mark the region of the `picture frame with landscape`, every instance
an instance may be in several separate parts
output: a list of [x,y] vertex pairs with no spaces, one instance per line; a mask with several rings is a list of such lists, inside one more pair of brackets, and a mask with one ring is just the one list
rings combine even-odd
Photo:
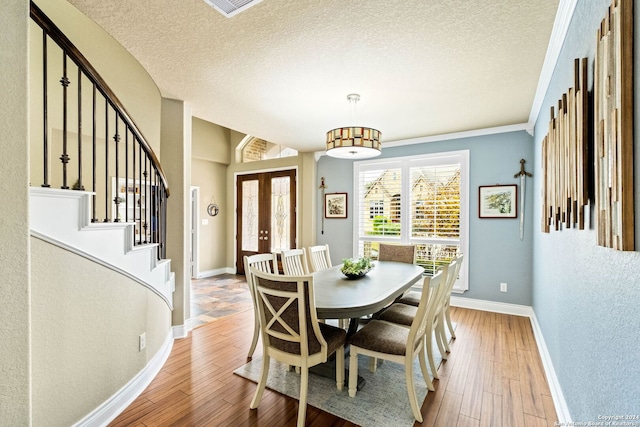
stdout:
[[517,185],[501,185],[479,186],[479,218],[517,218],[518,201],[517,196]]
[[347,193],[329,193],[325,194],[324,213],[325,218],[347,218]]

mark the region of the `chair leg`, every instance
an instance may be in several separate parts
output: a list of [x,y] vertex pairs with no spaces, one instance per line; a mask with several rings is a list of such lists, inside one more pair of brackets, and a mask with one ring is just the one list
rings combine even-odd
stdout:
[[429,391],[435,391],[435,389],[432,381],[426,366],[426,357],[424,345],[423,346],[423,347],[419,353],[419,360],[422,373],[424,379],[426,384]]
[[309,373],[307,365],[301,369],[300,391],[299,406],[298,410],[297,427],[304,427],[305,425],[307,403],[308,385],[308,377]]
[[451,319],[450,316],[450,311],[448,306],[445,311],[445,315],[448,328],[450,332],[451,336],[452,339],[456,339],[455,331],[452,325]]
[[442,324],[438,322],[438,326],[437,324],[435,330],[436,337],[435,337],[439,352],[440,352],[441,357],[443,360],[447,360],[447,354],[443,346],[442,331]]
[[369,368],[370,372],[375,373],[377,369],[377,358],[373,357],[369,357]]
[[444,329],[444,325],[442,321],[444,320],[444,316],[441,316],[441,318],[438,322],[438,324],[435,331],[436,335],[436,340],[443,360],[447,360],[450,350],[447,343],[446,336]]
[[356,349],[353,345],[350,348],[349,378],[349,382],[348,386],[349,388],[348,392],[350,397],[356,397],[358,378],[358,357]]
[[425,335],[425,345],[428,358],[432,374],[434,379],[439,379],[433,356],[433,345],[432,341],[433,333],[429,330]]
[[336,350],[335,358],[336,356],[336,377],[337,389],[341,391],[344,385],[344,371],[345,373],[344,364],[344,357],[345,359],[344,351],[344,347],[341,347]]
[[270,364],[270,358],[267,354],[263,354],[263,362],[261,371],[261,375],[258,383],[257,388],[252,401],[249,408],[253,409],[257,408],[260,402],[265,388],[269,370]]
[[258,339],[260,332],[260,324],[258,314],[256,310],[254,310],[255,315],[254,318],[254,331],[251,345],[248,353],[247,360],[251,360],[257,345]]
[[407,356],[405,363],[405,369],[406,385],[409,399],[414,417],[420,424],[423,420],[418,403],[414,385],[413,380],[413,360]]

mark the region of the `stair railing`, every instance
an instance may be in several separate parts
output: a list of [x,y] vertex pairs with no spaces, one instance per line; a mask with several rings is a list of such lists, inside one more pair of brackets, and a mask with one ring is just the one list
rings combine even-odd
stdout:
[[[166,259],[166,202],[169,195],[168,183],[155,153],[118,98],[95,69],[66,36],[32,1],[29,15],[42,30],[41,58],[41,62],[42,105],[35,108],[42,117],[42,140],[38,137],[32,141],[32,159],[40,149],[43,157],[42,166],[31,160],[32,184],[41,178],[34,177],[35,171],[42,170],[42,187],[58,186],[63,189],[93,191],[91,222],[114,223],[123,222],[134,223],[134,245],[158,244],[158,259]],[[53,165],[58,152],[60,164]],[[37,69],[30,73],[38,76]]]

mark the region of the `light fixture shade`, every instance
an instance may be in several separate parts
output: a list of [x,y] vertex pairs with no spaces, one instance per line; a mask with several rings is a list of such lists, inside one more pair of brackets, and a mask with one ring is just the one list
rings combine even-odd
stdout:
[[338,158],[347,159],[361,159],[374,157],[381,154],[381,131],[366,127],[343,127],[337,128],[327,132],[326,151],[327,155]]

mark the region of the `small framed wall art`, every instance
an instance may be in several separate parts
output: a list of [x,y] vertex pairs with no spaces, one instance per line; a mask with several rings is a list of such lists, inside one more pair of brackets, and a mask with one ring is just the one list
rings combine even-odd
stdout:
[[517,185],[505,185],[479,186],[479,218],[517,218]]
[[325,218],[347,218],[347,193],[329,193],[325,195],[325,212],[324,214]]

